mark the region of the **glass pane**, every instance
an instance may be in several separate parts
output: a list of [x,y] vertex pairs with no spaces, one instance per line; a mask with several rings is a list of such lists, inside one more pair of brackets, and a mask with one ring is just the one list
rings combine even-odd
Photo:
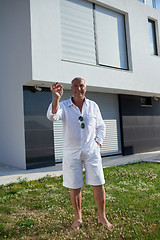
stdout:
[[154,54],[153,41],[153,36],[152,27],[152,23],[151,22],[147,22],[149,23],[149,31],[150,41],[150,45],[151,53]]
[[146,0],[146,4],[152,7],[153,7],[153,0]]
[[143,3],[144,3],[144,0],[137,0],[139,1]]
[[159,9],[160,11],[160,0],[156,0],[156,9]]
[[156,8],[156,0],[153,0],[153,7]]

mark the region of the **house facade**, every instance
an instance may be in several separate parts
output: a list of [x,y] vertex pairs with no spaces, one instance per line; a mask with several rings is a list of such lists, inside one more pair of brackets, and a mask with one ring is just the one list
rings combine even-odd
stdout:
[[64,93],[61,100],[71,97],[70,86],[71,80],[77,76],[86,78],[87,88],[86,97],[98,103],[107,129],[106,135],[101,152],[102,156],[123,155],[156,151],[160,150],[160,17],[160,1],[114,0],[14,0],[0,0],[0,23],[2,35],[0,39],[1,57],[0,70],[1,74],[0,103],[0,121],[1,125],[0,148],[0,162],[24,169],[34,168],[54,165],[63,160],[62,151],[63,147],[62,128],[62,121],[53,123],[47,120],[46,115],[47,108],[53,97],[49,89],[52,83],[57,81],[64,85]]

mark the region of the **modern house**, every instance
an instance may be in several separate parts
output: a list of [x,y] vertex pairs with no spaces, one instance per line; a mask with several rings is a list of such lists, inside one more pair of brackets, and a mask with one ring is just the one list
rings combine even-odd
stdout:
[[64,85],[64,93],[62,99],[66,99],[71,96],[70,87],[71,80],[77,76],[85,78],[87,83],[87,97],[98,103],[107,128],[106,136],[101,151],[102,156],[121,155],[126,155],[145,152],[160,151],[160,0],[85,0],[0,0],[0,24],[1,28],[0,47],[0,82],[0,162],[24,169],[34,168],[54,165],[62,161],[62,149],[63,145],[62,132],[62,122],[51,123],[46,117],[47,108],[53,97],[49,89],[52,83],[57,81]]

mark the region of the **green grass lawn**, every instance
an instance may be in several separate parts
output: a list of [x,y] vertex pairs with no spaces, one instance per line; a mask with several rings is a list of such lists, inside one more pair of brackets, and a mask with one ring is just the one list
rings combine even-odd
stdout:
[[73,231],[70,227],[74,218],[74,213],[70,201],[70,194],[68,189],[62,186],[62,177],[52,177],[48,176],[39,180],[33,181],[28,181],[22,180],[18,183],[11,184],[4,186],[0,185],[0,239],[52,239],[112,239],[118,240],[123,239],[135,239],[156,240],[160,239],[160,184],[159,180],[160,174],[160,164],[139,163],[127,165],[107,168],[104,171],[106,183],[105,182],[106,198],[106,214],[109,221],[114,224],[113,230],[109,231],[98,225],[97,218],[97,207],[94,200],[93,193],[93,188],[85,184],[82,190],[82,203],[83,223],[82,228],[78,231]]

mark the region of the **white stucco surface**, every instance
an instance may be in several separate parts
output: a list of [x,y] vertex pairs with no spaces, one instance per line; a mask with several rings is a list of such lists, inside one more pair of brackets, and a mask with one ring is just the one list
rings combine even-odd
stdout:
[[[144,4],[136,0],[127,0],[115,1],[111,0],[91,1],[99,5],[119,12],[125,14],[126,22],[127,41],[129,60],[129,71],[100,66],[90,65],[64,61],[61,60],[61,36],[60,13],[60,0],[51,1],[53,0],[31,0],[31,18],[32,40],[32,61],[33,73],[32,80],[38,80],[42,84],[48,85],[52,82],[59,81],[67,85],[74,76],[82,76],[87,79],[87,84],[90,86],[95,87],[95,90],[100,90],[96,87],[101,87],[103,92],[112,92],[125,93],[154,96],[160,96],[160,83],[159,79],[160,73],[160,50],[159,52],[159,56],[154,56],[150,54],[149,30],[148,25],[148,18],[155,19],[158,29],[160,28],[160,11]],[[158,45],[160,47],[159,42]]]
[[0,112],[1,110],[0,118],[0,163],[6,163],[10,165],[24,169],[26,168],[25,151],[24,121],[23,104],[23,84],[27,83],[31,78],[31,63],[30,26],[29,0],[0,0],[0,19],[2,30],[1,28],[0,49],[1,54],[0,75],[1,82],[0,93]]

